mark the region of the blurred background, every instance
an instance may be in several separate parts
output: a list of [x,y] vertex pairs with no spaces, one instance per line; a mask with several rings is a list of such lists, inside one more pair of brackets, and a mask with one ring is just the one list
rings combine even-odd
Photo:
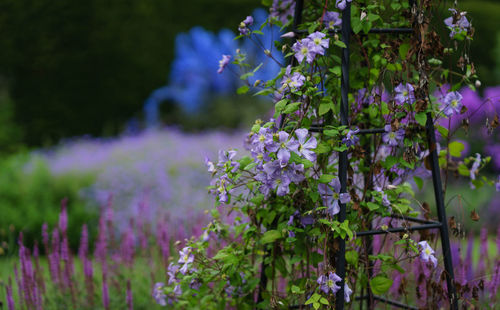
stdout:
[[[18,233],[23,232],[25,245],[32,247],[40,237],[42,224],[47,222],[49,229],[58,225],[61,199],[68,198],[68,232],[70,247],[76,251],[79,245],[82,225],[88,223],[91,246],[96,238],[99,218],[104,206],[112,205],[115,228],[119,234],[127,230],[129,219],[140,215],[145,222],[154,222],[160,212],[167,223],[182,223],[173,234],[180,239],[201,233],[200,228],[209,218],[203,211],[213,206],[213,199],[205,192],[210,180],[203,163],[205,156],[216,158],[218,149],[232,147],[242,148],[244,133],[258,117],[269,118],[273,102],[247,94],[237,95],[237,89],[243,85],[236,67],[231,66],[222,74],[216,74],[222,53],[234,55],[237,48],[244,50],[250,63],[263,66],[252,80],[272,78],[279,69],[252,41],[233,40],[239,23],[251,13],[260,25],[267,15],[259,0],[193,0],[181,2],[170,0],[130,1],[0,0],[0,257],[16,255]],[[468,155],[481,152],[494,157],[487,170],[492,178],[500,172],[500,135],[489,135],[481,130],[491,109],[500,112],[500,23],[500,2],[493,0],[460,0],[459,7],[466,11],[476,33],[469,53],[482,83],[476,94],[464,89],[464,102],[470,109],[489,99],[485,113],[477,113],[467,134],[460,132],[460,138],[468,143]],[[489,187],[472,192],[467,184],[456,184],[448,192],[449,212],[468,229],[462,233],[478,233],[483,226],[493,238],[500,219],[500,196]],[[266,29],[261,39],[265,48],[271,48],[280,35],[278,29]],[[480,222],[472,221],[469,215],[475,209],[480,217]],[[0,280],[6,277],[10,267],[0,267]]]

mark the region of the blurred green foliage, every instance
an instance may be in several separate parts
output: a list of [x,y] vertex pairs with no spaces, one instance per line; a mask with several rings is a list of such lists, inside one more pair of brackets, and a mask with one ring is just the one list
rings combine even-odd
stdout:
[[475,64],[480,79],[484,86],[492,86],[500,84],[500,25],[499,21],[500,9],[500,1],[492,0],[463,0],[458,2],[459,8],[464,11],[467,11],[467,16],[475,29],[474,40],[471,45],[470,54],[471,59]]
[[0,2],[0,73],[8,82],[8,88],[15,103],[15,120],[24,130],[24,140],[29,146],[49,145],[57,142],[60,138],[86,134],[97,135],[111,135],[121,132],[127,120],[134,116],[140,116],[143,102],[153,90],[166,83],[174,51],[174,38],[180,32],[186,32],[196,24],[213,31],[224,27],[236,30],[239,22],[261,3],[257,0],[219,0],[215,1],[195,0],[180,2],[173,0],[125,1],[92,1],[40,0],[35,2],[26,0],[5,0]]
[[61,201],[64,197],[68,198],[68,220],[71,224],[68,228],[70,247],[74,250],[78,250],[81,228],[84,223],[88,223],[91,233],[95,230],[98,214],[91,211],[97,208],[89,208],[79,195],[79,191],[83,188],[90,185],[94,180],[93,175],[75,175],[53,176],[45,163],[41,159],[32,161],[32,165],[26,165],[29,155],[14,155],[0,160],[0,243],[5,242],[2,246],[4,252],[11,253],[17,249],[17,245],[15,241],[20,232],[23,231],[23,240],[26,245],[33,246],[35,240],[41,242],[41,226],[46,222],[51,230],[58,223]]

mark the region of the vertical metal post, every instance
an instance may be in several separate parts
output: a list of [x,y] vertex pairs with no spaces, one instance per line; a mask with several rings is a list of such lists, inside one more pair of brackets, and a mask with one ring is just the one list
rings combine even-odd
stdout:
[[440,229],[440,233],[447,285],[448,295],[450,303],[450,308],[458,310],[458,303],[454,280],[454,275],[452,259],[449,236],[447,218],[444,204],[444,200],[442,186],[436,142],[435,131],[431,113],[427,113],[427,120],[426,125],[428,145],[431,162],[433,185],[438,216],[438,220],[441,224]]
[[[350,18],[351,12],[351,5],[349,1],[342,13],[342,30],[341,28],[342,42],[347,46],[342,49],[341,66],[341,100],[340,113],[341,125],[348,126],[348,116],[349,106],[348,102],[349,84],[349,45],[351,30],[351,22]],[[336,262],[336,273],[341,278],[340,289],[336,294],[336,305],[335,309],[340,310],[344,309],[344,295],[345,271],[345,266],[346,262],[345,257],[345,240],[340,238],[339,239],[339,245]],[[339,154],[339,179],[341,186],[341,192],[347,192],[347,176],[348,162],[347,151],[344,151]],[[343,222],[346,217],[346,205],[341,203],[340,206],[340,211],[338,215],[338,221]]]

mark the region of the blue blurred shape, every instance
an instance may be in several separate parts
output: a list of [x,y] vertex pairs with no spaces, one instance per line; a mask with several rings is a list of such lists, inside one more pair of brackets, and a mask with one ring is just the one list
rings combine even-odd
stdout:
[[[223,54],[231,55],[234,59],[236,49],[240,48],[247,56],[247,62],[253,66],[264,64],[253,77],[249,78],[250,83],[254,83],[256,79],[265,80],[272,79],[279,71],[280,67],[276,62],[264,54],[263,48],[271,50],[275,59],[282,63],[283,59],[280,51],[274,51],[274,41],[279,39],[279,30],[276,26],[272,27],[267,26],[262,30],[263,35],[255,36],[263,45],[257,44],[246,38],[240,46],[234,39],[235,34],[227,29],[221,30],[217,35],[200,27],[194,27],[187,33],[182,33],[177,36],[175,43],[175,57],[172,66],[169,79],[170,83],[153,91],[145,101],[144,108],[146,127],[155,127],[159,125],[159,108],[162,102],[169,100],[181,106],[186,113],[194,113],[203,105],[207,103],[211,96],[216,96],[233,94],[242,82],[237,75],[232,73],[231,69],[238,69],[231,63],[221,75],[217,73],[219,62]],[[257,9],[253,13],[256,28],[267,19],[267,12],[262,9]]]

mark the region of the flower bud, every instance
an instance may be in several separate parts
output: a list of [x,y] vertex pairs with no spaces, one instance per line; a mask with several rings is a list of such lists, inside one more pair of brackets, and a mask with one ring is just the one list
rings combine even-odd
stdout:
[[475,83],[475,87],[479,88],[481,85],[481,81],[480,80],[476,80]]

